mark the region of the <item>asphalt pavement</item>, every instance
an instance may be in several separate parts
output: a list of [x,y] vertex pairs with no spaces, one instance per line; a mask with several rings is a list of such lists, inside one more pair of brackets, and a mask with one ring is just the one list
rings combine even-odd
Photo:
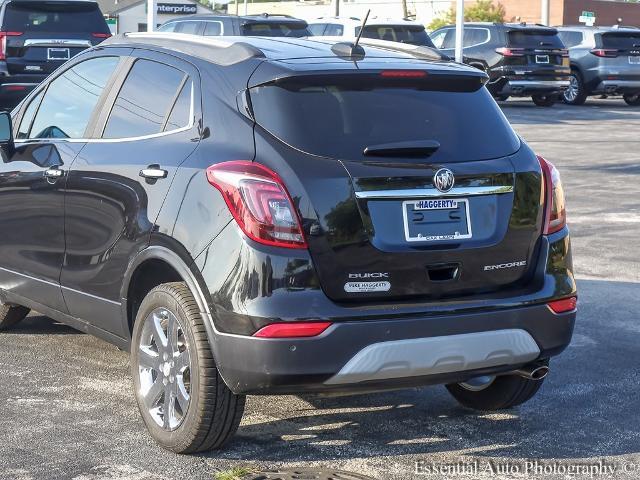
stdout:
[[529,144],[561,170],[565,187],[576,272],[579,280],[580,310],[572,346],[551,362],[551,372],[537,396],[525,405],[499,413],[479,413],[459,407],[442,386],[341,398],[295,397],[250,397],[237,437],[223,452],[181,457],[158,448],[144,430],[133,398],[127,354],[104,342],[34,313],[10,333],[0,334],[0,479],[214,479],[217,472],[237,467],[268,469],[311,467],[346,470],[379,479],[436,478],[592,478],[640,478],[640,470],[640,170],[640,108],[629,107],[620,100],[591,100],[583,107],[540,108],[527,101],[511,101],[501,104],[506,115]]

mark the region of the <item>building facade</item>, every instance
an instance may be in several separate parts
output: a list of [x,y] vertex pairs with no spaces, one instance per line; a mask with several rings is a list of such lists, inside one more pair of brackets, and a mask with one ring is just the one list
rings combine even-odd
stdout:
[[[102,11],[107,17],[112,33],[120,33],[146,31],[147,25],[146,8],[147,4],[146,0],[99,0],[99,4]],[[212,13],[212,9],[208,8],[194,0],[173,0],[169,1],[157,0],[157,21],[159,25],[169,20],[193,14]]]

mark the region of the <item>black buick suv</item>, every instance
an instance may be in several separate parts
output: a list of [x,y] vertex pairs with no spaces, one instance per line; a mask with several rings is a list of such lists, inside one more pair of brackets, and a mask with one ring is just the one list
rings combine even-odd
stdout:
[[162,33],[119,36],[74,58],[40,85],[10,115],[0,114],[3,159],[0,170],[0,329],[8,328],[34,310],[130,351],[134,393],[146,426],[160,445],[177,452],[195,452],[223,446],[239,426],[246,394],[353,393],[443,383],[463,406],[486,410],[505,408],[525,402],[537,392],[549,369],[549,359],[570,344],[576,312],[576,292],[562,186],[557,169],[532,151],[514,132],[485,87],[487,76],[477,69],[447,61],[434,49],[364,39],[360,47],[324,39],[227,38],[221,41]]
[[[512,96],[517,97],[530,96],[537,106],[552,106],[570,84],[570,74],[569,55],[555,28],[551,28],[539,25],[523,24],[481,23],[465,23],[464,29],[463,46],[464,62],[486,72],[489,77],[487,88],[498,100],[505,100]],[[455,45],[455,26],[447,26],[432,32],[431,37],[436,47],[453,56]]]

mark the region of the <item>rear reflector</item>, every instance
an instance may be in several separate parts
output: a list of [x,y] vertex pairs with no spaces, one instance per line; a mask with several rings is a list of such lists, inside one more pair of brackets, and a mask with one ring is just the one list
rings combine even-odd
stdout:
[[386,78],[423,78],[427,76],[427,72],[420,70],[385,70],[380,73],[380,76]]
[[567,298],[550,302],[546,305],[555,313],[558,314],[563,313],[570,312],[575,310],[577,306],[577,297],[571,297]]
[[108,38],[112,36],[112,34],[108,33],[92,33],[92,36],[96,38]]
[[276,323],[265,326],[256,332],[253,336],[263,338],[297,338],[317,336],[326,330],[333,323],[329,322],[288,322],[286,323]]
[[26,90],[26,86],[22,85],[4,85],[3,88],[3,90],[8,91],[22,91]]

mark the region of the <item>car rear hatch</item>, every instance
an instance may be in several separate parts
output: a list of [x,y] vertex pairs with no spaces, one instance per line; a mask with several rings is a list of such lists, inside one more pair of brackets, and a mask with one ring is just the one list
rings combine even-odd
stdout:
[[599,64],[604,67],[611,68],[610,76],[605,79],[610,80],[640,80],[640,31],[611,31],[595,35],[596,43],[596,48],[590,52],[600,58]]
[[568,52],[557,33],[557,30],[549,28],[515,28],[507,32],[507,47],[497,49],[504,57],[504,73],[519,79],[530,79],[561,80],[566,79],[570,72],[570,65]]
[[49,74],[65,61],[89,47],[96,44],[110,36],[110,32],[97,3],[78,1],[24,1],[14,0],[6,4],[3,18],[1,42],[9,74]]
[[256,159],[281,173],[303,217],[309,248],[325,294],[335,301],[457,297],[512,288],[527,284],[541,230],[541,180],[537,158],[521,143],[483,85],[485,74],[460,67],[444,68],[435,64],[395,60],[358,66],[358,71],[344,63],[335,71],[306,72],[293,76],[260,74],[262,66],[251,79],[250,99],[256,122]]

